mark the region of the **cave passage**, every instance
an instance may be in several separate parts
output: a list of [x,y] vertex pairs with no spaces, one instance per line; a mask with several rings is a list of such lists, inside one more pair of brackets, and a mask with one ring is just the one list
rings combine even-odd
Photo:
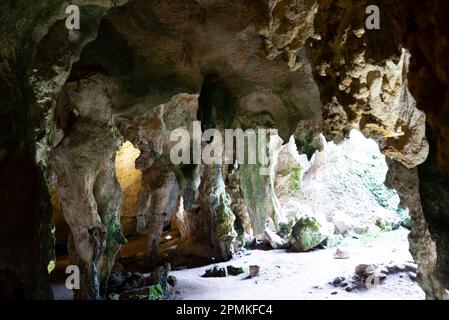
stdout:
[[[322,135],[305,141],[295,140],[294,136],[276,152],[277,160],[273,177],[275,195],[278,200],[283,214],[276,226],[271,219],[267,219],[267,228],[260,234],[245,234],[244,219],[235,219],[235,228],[241,243],[235,243],[234,257],[230,261],[216,263],[215,258],[190,253],[186,255],[176,249],[181,242],[189,242],[187,231],[190,215],[185,211],[182,196],[176,213],[162,225],[158,247],[159,265],[170,265],[170,285],[172,289],[166,299],[238,299],[422,299],[424,295],[416,282],[417,268],[409,251],[407,236],[411,227],[408,209],[401,206],[398,193],[384,184],[388,168],[376,142],[367,138],[354,129],[347,140],[338,145],[326,141]],[[148,242],[147,220],[151,222],[151,212],[141,211],[145,208],[141,173],[134,164],[142,152],[126,140],[115,154],[115,170],[123,195],[120,220],[121,228],[127,239],[117,256],[110,277],[108,295],[110,299],[132,299],[143,292],[136,284],[140,277],[151,276],[151,269],[144,263]],[[64,287],[65,269],[70,263],[63,243],[67,241],[69,231],[63,217],[59,214],[60,204],[54,191],[53,200],[57,244],[55,269],[52,273],[52,286],[56,299],[73,299],[73,293]],[[314,150],[311,156],[302,152]],[[259,270],[255,275],[255,265]]]
[[[449,295],[449,129],[449,70],[445,64],[449,55],[448,1],[442,0],[413,1],[323,0],[304,1],[192,0],[149,1],[145,0],[83,0],[70,7],[75,11],[69,15],[65,1],[0,1],[0,246],[0,299],[151,300],[176,299],[279,299],[447,299]],[[228,130],[255,130],[240,146],[232,145],[234,156],[214,146]],[[218,161],[173,161],[175,150],[190,150],[187,160],[198,150],[212,152]],[[267,156],[243,163],[234,154]],[[172,134],[196,131],[193,135],[175,142]],[[256,148],[251,139],[256,137],[266,142]]]

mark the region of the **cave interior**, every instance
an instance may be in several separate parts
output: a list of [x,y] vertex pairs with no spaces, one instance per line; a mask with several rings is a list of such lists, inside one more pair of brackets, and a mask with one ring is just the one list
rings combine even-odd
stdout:
[[[449,70],[446,63],[449,53],[448,2],[442,0],[420,1],[380,0],[260,0],[166,0],[73,0],[79,8],[80,28],[67,28],[67,1],[11,0],[0,3],[0,192],[0,299],[22,299],[157,300],[161,299],[290,298],[387,298],[448,299],[449,280]],[[380,9],[379,28],[367,28],[370,4]],[[75,266],[80,275],[73,287],[67,287],[69,266]],[[262,149],[256,145],[255,162],[248,163],[253,142],[266,141]],[[190,132],[189,139],[173,140],[173,132]],[[181,145],[187,161],[172,161]],[[237,143],[239,133],[244,132],[243,147]],[[231,149],[214,147],[222,141]]]

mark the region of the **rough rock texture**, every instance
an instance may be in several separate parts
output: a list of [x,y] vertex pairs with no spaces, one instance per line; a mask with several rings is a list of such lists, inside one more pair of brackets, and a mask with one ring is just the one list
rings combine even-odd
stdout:
[[322,227],[316,219],[312,217],[302,217],[297,221],[293,227],[291,232],[290,239],[291,250],[298,252],[306,251],[310,250],[314,248],[324,241],[329,235],[322,232]]
[[240,182],[241,177],[241,172],[240,168],[236,168],[232,167],[227,172],[225,176],[226,178],[225,180],[226,190],[231,199],[231,208],[235,216],[234,228],[237,233],[236,243],[235,244],[237,248],[241,248],[250,243],[254,234],[252,226],[251,221],[250,213],[248,212],[248,208],[243,196],[243,191]]
[[[367,1],[319,1],[319,8],[314,21],[316,36],[310,38],[307,44],[307,54],[311,61],[316,82],[320,88],[321,100],[323,104],[324,134],[329,139],[341,140],[354,128],[359,128],[362,132],[379,140],[383,153],[398,160],[410,168],[422,163],[426,157],[428,149],[424,134],[425,118],[409,100],[413,99],[406,88],[405,75],[407,71],[408,55],[404,50],[401,52],[399,45],[392,37],[391,33],[365,29],[365,8],[371,3]],[[381,17],[382,30],[387,30],[391,26],[390,13],[383,7]]]
[[[147,104],[153,106],[163,103],[180,92],[201,93],[204,99],[215,94],[217,117],[225,117],[231,126],[234,117],[244,126],[269,126],[278,128],[282,138],[288,138],[299,119],[312,119],[321,117],[316,107],[319,103],[319,94],[312,77],[310,65],[306,64],[295,72],[290,72],[289,66],[282,57],[272,60],[267,60],[266,43],[259,33],[269,26],[269,5],[265,2],[237,1],[186,1],[178,0],[166,2],[135,0],[110,12],[101,23],[98,38],[85,49],[78,65],[87,68],[95,66],[106,70],[123,83],[133,97],[144,97]],[[199,119],[206,123],[209,115],[200,113]],[[298,6],[301,12],[312,5]],[[115,54],[120,54],[123,59],[115,60]],[[218,97],[224,93],[224,99]]]
[[447,95],[449,84],[449,71],[445,62],[449,53],[449,45],[447,41],[449,37],[449,30],[447,26],[447,13],[449,9],[449,4],[442,0],[435,0],[423,2],[417,0],[407,3],[397,0],[391,2],[394,15],[393,31],[398,41],[411,52],[412,58],[408,79],[410,91],[416,99],[418,107],[426,113],[429,123],[438,136],[438,163],[447,174],[449,174],[449,128],[448,124],[449,114],[449,100]]
[[417,168],[412,169],[408,169],[398,162],[393,160],[388,160],[389,170],[387,176],[386,183],[397,190],[401,198],[401,204],[409,209],[409,213],[411,218],[411,231],[409,235],[410,251],[415,261],[419,266],[417,280],[421,287],[425,291],[427,299],[443,299],[447,297],[441,277],[437,269],[437,254],[435,241],[431,237],[421,204],[420,189],[420,183]]
[[[170,141],[170,133],[177,128],[183,128],[192,130],[192,123],[196,118],[198,106],[197,95],[181,94],[173,97],[169,102],[153,107],[145,103],[134,106],[131,110],[139,108],[139,113],[126,111],[121,112],[116,119],[121,131],[125,137],[134,143],[139,149],[141,153],[136,162],[137,168],[143,172],[142,187],[137,215],[137,231],[147,233],[149,238],[146,254],[155,264],[159,257],[158,247],[163,228],[168,225],[178,210],[181,195],[185,192],[195,191],[198,186],[193,185],[197,178],[195,172],[184,172],[188,170],[181,165],[177,167],[170,162],[170,150],[177,142]],[[191,173],[193,176],[185,177]],[[188,198],[188,194],[183,198]]]
[[187,213],[186,220],[189,225],[187,229],[188,235],[185,243],[181,242],[177,249],[178,252],[185,255],[191,254],[195,256],[212,257],[219,261],[231,259],[233,253],[236,234],[234,227],[234,223],[235,217],[230,207],[230,198],[226,191],[222,176],[220,165],[213,165],[211,166],[204,166],[201,178],[201,183],[198,190],[199,194],[196,203],[192,206],[192,210]]
[[435,243],[437,256],[436,263],[437,274],[442,281],[446,290],[449,290],[449,286],[448,267],[449,257],[447,253],[449,241],[448,235],[449,227],[449,217],[448,213],[449,201],[449,181],[437,164],[437,138],[429,127],[428,135],[431,146],[431,150],[428,158],[425,163],[418,167],[419,185],[419,190],[424,216],[430,231],[431,236]]
[[160,238],[162,234],[163,228],[169,224],[171,220],[178,210],[181,191],[174,174],[166,161],[160,160],[155,160],[153,164],[143,173],[143,179],[144,189],[141,200],[143,202],[139,209],[139,216],[143,217],[144,223],[143,227],[139,225],[140,231],[144,230],[148,235],[146,255],[153,263],[157,263],[159,258],[159,246]]
[[8,196],[0,202],[7,204],[1,215],[1,224],[9,232],[2,232],[1,256],[0,277],[13,279],[4,291],[6,297],[39,298],[50,298],[52,294],[49,287],[47,266],[53,258],[53,243],[48,186],[48,160],[54,138],[53,113],[55,105],[55,98],[68,76],[71,65],[77,58],[85,44],[95,37],[99,20],[108,8],[113,4],[109,1],[87,0],[77,1],[84,16],[84,28],[79,34],[70,34],[64,27],[66,1],[58,0],[50,3],[46,1],[35,1],[31,4],[25,1],[3,1],[0,5],[0,16],[2,23],[0,34],[2,41],[0,48],[0,90],[2,115],[0,119],[0,153],[2,185],[9,189]]
[[[17,0],[0,3],[0,62],[0,148],[1,210],[0,284],[6,297],[51,298],[47,267],[53,258],[53,243],[49,189],[50,172],[56,172],[58,193],[73,237],[69,244],[72,260],[82,265],[85,287],[80,296],[98,299],[121,239],[119,224],[121,189],[115,178],[114,158],[123,136],[142,151],[137,164],[141,171],[160,169],[162,188],[150,178],[144,183],[137,226],[150,230],[148,256],[161,227],[163,212],[173,215],[175,210],[166,210],[168,200],[161,197],[162,190],[176,190],[163,195],[182,196],[187,217],[200,213],[209,219],[192,218],[201,230],[207,226],[213,254],[224,259],[229,256],[234,236],[232,208],[238,210],[246,232],[250,234],[243,202],[233,207],[228,197],[242,194],[254,233],[262,233],[267,215],[276,223],[274,188],[272,179],[258,180],[254,174],[258,166],[239,168],[241,186],[225,189],[222,176],[227,180],[227,168],[173,167],[166,162],[163,137],[170,121],[163,112],[165,105],[176,105],[174,126],[196,117],[205,127],[235,128],[273,127],[285,142],[303,120],[307,129],[324,119],[323,131],[329,139],[341,140],[354,127],[378,139],[382,152],[410,169],[426,160],[428,148],[424,135],[424,114],[417,110],[407,86],[438,136],[439,148],[419,171],[425,185],[420,191],[424,214],[437,249],[437,272],[447,285],[447,205],[444,199],[447,182],[433,167],[436,154],[444,172],[449,172],[448,124],[448,70],[445,63],[448,53],[446,18],[449,8],[446,1],[372,1],[381,7],[381,30],[364,30],[366,0],[339,0],[201,1],[197,0],[145,1],[78,0],[73,3],[81,6],[82,26],[80,31],[68,31],[64,26],[66,1]],[[182,120],[183,105],[170,100],[182,93],[197,95],[198,114]],[[315,148],[314,135],[298,133],[299,148]],[[258,189],[271,205],[256,213]],[[440,192],[429,193],[431,181],[444,189]],[[426,236],[424,223],[420,220],[416,234]],[[156,199],[157,213],[144,206]],[[409,50],[412,57],[409,71],[407,53],[400,44]],[[434,270],[433,259],[426,268],[430,276]]]
[[269,0],[269,22],[268,27],[259,32],[265,39],[269,59],[274,59],[280,55],[287,61],[291,70],[296,70],[300,68],[304,62],[298,54],[299,51],[308,37],[313,36],[313,21],[318,5],[316,1],[298,0],[289,1],[281,0]]
[[[279,151],[282,145],[282,139],[276,135],[267,136],[267,140],[266,152],[268,163],[267,165],[262,165],[258,156],[257,164],[241,164],[240,169],[240,182],[243,198],[245,201],[250,217],[251,225],[255,235],[261,235],[267,225],[267,221],[271,220],[276,224],[280,222],[283,215],[281,209],[279,202],[274,189],[274,169]],[[268,171],[261,175],[261,171],[266,169]]]
[[64,135],[61,141],[53,150],[51,164],[56,176],[56,187],[63,209],[64,216],[71,229],[71,236],[68,244],[71,262],[79,267],[84,285],[75,293],[77,297],[95,299],[105,295],[105,285],[114,262],[116,253],[125,240],[121,232],[119,211],[122,195],[120,187],[116,179],[114,166],[115,154],[122,142],[122,137],[113,123],[110,96],[115,86],[108,78],[97,75],[77,82],[68,82],[60,96],[57,112],[59,116],[58,127]]

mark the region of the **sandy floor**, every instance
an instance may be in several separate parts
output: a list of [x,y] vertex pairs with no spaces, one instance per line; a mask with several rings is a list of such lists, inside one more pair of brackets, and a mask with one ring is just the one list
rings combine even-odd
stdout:
[[[232,299],[240,300],[279,299],[385,299],[389,300],[408,299],[424,299],[424,294],[415,282],[411,280],[406,273],[391,275],[381,284],[373,288],[348,292],[343,289],[334,287],[328,283],[338,277],[345,277],[349,279],[353,274],[355,266],[362,263],[387,264],[391,262],[413,262],[412,257],[408,251],[407,230],[402,229],[381,234],[377,237],[363,240],[353,239],[343,242],[339,247],[350,252],[350,259],[339,260],[332,258],[336,248],[317,250],[305,253],[293,253],[282,250],[261,251],[257,250],[248,251],[228,262],[217,264],[225,266],[230,265],[243,267],[246,273],[238,276],[229,276],[225,278],[202,278],[201,276],[209,266],[175,271],[171,273],[176,276],[178,283],[170,299],[188,299],[199,300]],[[72,292],[66,289],[64,283],[65,277],[62,266],[59,275],[55,274],[52,286],[56,299],[68,300],[73,298]],[[248,279],[248,266],[254,264],[261,266],[260,274],[257,278]],[[141,249],[139,244],[130,243],[124,252],[130,254]],[[59,261],[58,265],[64,265],[65,261]]]
[[247,299],[251,300],[266,299],[383,299],[391,300],[412,299],[424,299],[424,294],[415,282],[411,280],[406,273],[389,276],[383,283],[373,288],[348,292],[343,289],[333,287],[329,282],[339,276],[350,277],[353,273],[356,266],[362,263],[384,263],[413,261],[408,251],[407,230],[402,229],[392,232],[386,233],[368,243],[363,243],[359,240],[354,239],[347,243],[344,249],[350,251],[350,259],[340,260],[332,258],[336,248],[326,249],[305,253],[291,253],[284,250],[261,251],[259,250],[249,251],[244,255],[228,262],[217,264],[225,266],[230,265],[243,267],[248,272],[248,266],[254,264],[261,265],[260,276],[248,280],[248,273],[238,276],[229,276],[225,278],[202,278],[201,276],[209,266],[171,272],[179,279],[173,299],[192,299],[196,300],[209,299]]

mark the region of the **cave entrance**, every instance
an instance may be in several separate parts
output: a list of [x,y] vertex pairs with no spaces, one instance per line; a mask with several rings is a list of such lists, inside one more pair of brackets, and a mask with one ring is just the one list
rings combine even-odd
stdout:
[[337,145],[327,141],[321,136],[304,140],[293,136],[278,152],[274,181],[274,191],[281,207],[282,214],[272,227],[268,224],[263,234],[255,235],[252,240],[239,249],[232,260],[196,268],[172,271],[178,282],[176,298],[185,299],[411,299],[424,299],[424,294],[416,282],[417,269],[409,252],[408,237],[410,225],[408,210],[400,206],[399,196],[395,190],[387,188],[384,183],[388,168],[385,159],[375,141],[364,137],[359,131],[353,129],[348,139]]

